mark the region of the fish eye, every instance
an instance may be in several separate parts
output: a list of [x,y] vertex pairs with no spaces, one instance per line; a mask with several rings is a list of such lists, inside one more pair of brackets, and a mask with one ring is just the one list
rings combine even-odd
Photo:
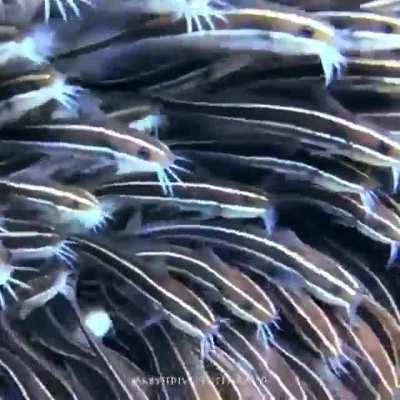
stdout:
[[302,27],[299,32],[299,35],[306,38],[312,38],[314,35],[314,30],[312,28],[308,27],[304,26],[306,27]]
[[151,154],[149,149],[145,147],[141,147],[138,151],[137,154],[138,158],[140,158],[147,161],[148,160],[151,158]]
[[385,24],[383,28],[384,33],[385,33],[389,34],[394,32],[394,27],[390,24]]

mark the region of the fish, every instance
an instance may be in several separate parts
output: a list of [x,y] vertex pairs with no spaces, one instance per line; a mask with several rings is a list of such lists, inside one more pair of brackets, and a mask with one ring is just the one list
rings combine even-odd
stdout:
[[68,242],[73,250],[85,254],[94,259],[99,261],[98,268],[102,270],[108,270],[114,275],[124,280],[127,285],[128,297],[132,297],[132,287],[143,296],[159,307],[162,315],[176,327],[188,335],[200,339],[200,348],[202,356],[205,357],[213,346],[213,337],[219,326],[219,322],[210,307],[190,290],[175,280],[169,277],[165,268],[151,268],[150,264],[145,264],[134,256],[128,257],[121,256],[102,243],[98,243],[81,238],[71,238]]
[[[370,321],[370,326],[374,331],[374,332],[380,340],[391,359],[396,370],[400,364],[400,353],[399,342],[400,326],[398,320],[376,301],[370,298],[365,298],[361,309],[362,311],[366,310],[368,312],[364,314],[363,319]],[[373,325],[373,320],[378,322],[379,328]],[[399,379],[397,371],[396,373],[397,379]]]
[[372,209],[367,208],[357,199],[349,195],[345,196],[312,189],[304,191],[302,190],[297,190],[295,195],[284,195],[276,197],[276,207],[279,209],[278,203],[282,201],[282,204],[288,201],[287,206],[300,203],[312,205],[333,216],[333,222],[356,230],[367,237],[379,243],[389,246],[390,251],[387,263],[387,266],[391,266],[397,257],[398,241],[398,226],[399,218],[397,214],[384,205],[377,197]]
[[371,51],[385,51],[397,49],[399,45],[400,33],[400,24],[397,19],[389,16],[361,11],[323,11],[316,14],[320,17],[327,20],[338,30],[340,39],[339,46],[345,54],[358,53],[363,53]]
[[54,400],[55,398],[49,391],[44,382],[40,380],[33,370],[27,366],[23,359],[21,359],[18,355],[3,347],[0,347],[0,366],[11,379],[15,385],[16,385],[24,400],[31,400],[35,399],[40,400]]
[[[136,31],[124,31],[115,36],[65,53],[70,58],[80,56],[74,65],[66,63],[69,69],[81,77],[85,77],[92,82],[111,79],[109,68],[103,68],[110,63],[110,58],[120,63],[121,54],[138,54],[141,50],[136,43],[144,43],[147,49],[152,48],[155,44],[158,51],[168,49],[172,52],[182,54],[182,51],[189,51],[197,57],[210,51],[219,55],[245,54],[257,56],[261,54],[294,57],[304,57],[318,58],[321,63],[327,85],[343,73],[346,62],[345,58],[336,47],[336,34],[334,29],[328,24],[311,15],[292,8],[286,8],[269,3],[267,7],[262,9],[248,8],[225,10],[220,14],[225,20],[216,19],[215,24],[215,29],[194,31],[188,34],[184,25],[179,21],[175,22],[170,18],[163,18],[147,21]],[[94,53],[99,64],[90,70],[86,66],[94,58]],[[116,43],[111,49],[109,43]],[[108,47],[107,53],[103,50]]]
[[219,386],[223,386],[222,390],[221,390],[223,397],[232,396],[228,398],[233,398],[231,392],[226,392],[225,387],[226,380],[229,382],[229,386],[233,387],[238,399],[256,399],[273,400],[274,397],[268,390],[265,384],[253,376],[238,362],[230,355],[219,347],[216,347],[214,351],[205,362],[211,365],[214,371],[213,379],[219,390]]
[[331,400],[335,399],[330,389],[323,380],[322,380],[317,371],[314,371],[310,363],[303,361],[300,352],[296,346],[281,339],[278,339],[274,341],[273,346],[307,387],[312,394],[318,399]]
[[116,164],[117,175],[133,172],[156,172],[160,182],[166,193],[171,191],[169,174],[175,181],[180,179],[174,171],[176,158],[166,145],[154,138],[136,133],[119,131],[106,126],[87,125],[75,122],[68,124],[63,123],[30,125],[18,127],[18,130],[3,131],[0,141],[5,144],[16,147],[32,148],[52,154],[56,151],[66,154],[73,154],[99,161],[103,165]]
[[371,92],[389,96],[391,98],[396,98],[398,94],[399,76],[398,75],[400,64],[395,58],[369,58],[365,56],[363,57],[348,57],[348,67],[346,74],[343,78],[343,86],[337,81],[337,92],[345,94],[346,91],[365,92]]
[[[341,156],[367,165],[390,168],[395,181],[397,182],[399,144],[388,136],[385,130],[366,121],[359,120],[332,99],[320,98],[320,108],[316,109],[315,104],[307,104],[303,101],[277,99],[267,103],[251,96],[247,102],[233,103],[226,100],[226,96],[232,99],[233,93],[226,92],[211,99],[189,100],[163,99],[162,104],[170,123],[172,135],[169,140],[176,144],[190,142],[196,134],[194,141],[229,142],[252,144],[279,143],[288,146],[288,139],[292,140],[292,146],[301,146],[312,156],[321,156],[325,158]],[[196,118],[196,129],[186,130],[191,134],[177,137],[172,136],[174,129],[186,129],[189,118],[193,127],[193,118]],[[330,110],[323,110],[324,103]],[[246,92],[239,94],[246,97]],[[253,135],[247,134],[250,129]]]
[[310,14],[294,8],[269,3],[260,9],[243,8],[238,10],[226,11],[224,15],[228,21],[227,24],[230,29],[234,28],[238,29],[243,22],[246,27],[251,23],[250,27],[255,30],[265,33],[264,45],[255,47],[264,51],[286,56],[318,56],[325,76],[325,82],[327,86],[333,81],[334,77],[342,74],[346,64],[346,59],[340,52],[337,47],[335,30],[330,25],[319,19],[314,17]]
[[395,368],[388,355],[381,343],[367,323],[360,318],[357,323],[350,326],[341,319],[331,315],[333,322],[339,331],[344,341],[348,343],[353,352],[353,362],[358,364],[365,377],[379,394],[384,398],[390,398],[396,395],[398,389],[396,386],[397,378]]
[[95,352],[101,364],[106,371],[114,385],[114,387],[119,398],[123,398],[129,400],[137,399],[144,400],[149,400],[150,398],[144,389],[138,385],[136,380],[131,378],[135,376],[138,369],[122,356],[113,350],[109,349],[101,343],[101,338],[94,336],[98,332],[96,327],[94,333],[89,328],[94,328],[91,324],[85,325],[81,311],[75,299],[71,303],[74,313],[76,316],[85,338]]
[[163,188],[158,181],[151,177],[139,177],[125,178],[121,181],[107,183],[95,189],[94,194],[102,201],[113,203],[121,199],[127,204],[145,204],[175,207],[182,211],[195,211],[199,213],[200,218],[205,219],[220,217],[231,219],[260,218],[268,226],[273,218],[273,211],[269,205],[268,195],[249,187],[242,186],[225,181],[214,179],[204,179],[185,175],[184,182],[171,182],[171,195],[165,195]]
[[342,348],[342,343],[338,334],[323,309],[319,307],[311,297],[305,293],[298,291],[286,289],[273,284],[269,284],[268,289],[277,306],[282,312],[283,316],[290,322],[293,328],[311,349],[327,362],[336,373],[341,374],[345,369],[346,357]]
[[69,187],[58,185],[35,184],[28,182],[0,179],[0,203],[9,204],[11,209],[21,209],[38,210],[39,214],[39,218],[43,223],[59,227],[62,229],[65,227],[67,232],[71,233],[83,231],[96,231],[101,230],[112,217],[103,204],[99,202],[97,198],[88,191],[80,188]]
[[397,15],[399,8],[400,5],[398,0],[371,0],[361,4],[360,8],[364,10],[369,11],[381,13],[387,13],[390,15]]
[[361,282],[366,290],[366,296],[362,301],[376,302],[388,312],[397,323],[400,323],[400,312],[390,289],[387,285],[387,281],[383,281],[381,277],[377,273],[372,270],[372,264],[368,257],[362,255],[345,247],[332,238],[327,236],[325,236],[321,245],[321,251],[332,254],[337,259],[345,265],[349,272]]
[[69,265],[73,264],[75,257],[65,244],[64,238],[52,231],[43,231],[39,232],[33,231],[23,231],[7,232],[0,232],[0,241],[5,249],[9,251],[12,257],[11,261],[33,260],[42,259],[48,259],[54,257],[66,264]]
[[216,290],[219,295],[217,299],[235,316],[245,321],[255,324],[258,328],[258,334],[266,343],[271,328],[279,318],[277,310],[274,304],[267,294],[255,283],[239,270],[232,268],[226,264],[210,250],[204,250],[200,252],[190,251],[184,248],[172,245],[156,246],[150,245],[135,252],[135,256],[151,259],[161,257],[165,259],[168,271],[175,276],[182,276],[206,289],[206,293]]
[[98,361],[96,363],[93,359],[66,357],[62,360],[74,381],[78,381],[79,388],[84,391],[89,392],[93,399],[105,396],[111,400],[116,400],[121,398],[120,394],[119,394],[115,384],[111,380],[108,374]]
[[[351,316],[360,299],[360,289],[350,277],[334,264],[327,268],[325,267],[326,261],[315,262],[321,254],[315,253],[316,258],[310,261],[304,256],[305,245],[299,246],[303,248],[300,252],[294,241],[288,240],[291,236],[281,230],[282,239],[287,236],[283,243],[278,239],[278,234],[269,236],[265,231],[249,227],[238,230],[234,225],[220,222],[205,222],[193,223],[185,221],[177,221],[168,223],[148,224],[138,230],[139,236],[148,237],[158,237],[176,240],[185,238],[210,244],[232,250],[239,250],[243,255],[247,255],[249,259],[246,263],[233,258],[233,263],[239,263],[246,270],[250,270],[256,274],[273,280],[278,278],[278,281],[291,287],[307,288],[311,293],[324,302],[343,307]],[[341,280],[347,275],[347,283]],[[340,272],[340,278],[336,276]]]
[[76,291],[76,273],[62,266],[29,281],[30,289],[31,287],[30,293],[21,299],[18,312],[20,319],[24,320],[35,310],[46,305],[50,301],[60,294],[70,302],[75,301]]
[[22,325],[15,315],[8,313],[2,313],[0,319],[0,323],[3,335],[9,349],[20,356],[26,365],[33,369],[38,378],[44,381],[51,392],[72,400],[77,400],[78,398],[72,386],[64,374],[64,371],[47,358],[46,355],[31,336],[28,337],[26,330],[28,327]]
[[[87,341],[83,342],[76,339],[76,322],[68,313],[69,310],[64,303],[54,302],[48,302],[38,311],[37,311],[32,319],[27,319],[28,324],[33,318],[39,327],[32,329],[35,342],[39,343],[44,347],[49,349],[53,352],[62,355],[69,354],[76,357],[85,357],[89,359],[95,357],[93,350],[89,347]],[[62,317],[57,315],[62,313]]]
[[[309,184],[334,192],[341,193],[358,193],[363,202],[366,207],[372,207],[374,203],[374,192],[379,189],[379,183],[366,173],[344,161],[339,162],[338,160],[332,161],[320,159],[316,157],[308,157],[302,154],[290,154],[290,158],[281,151],[282,157],[278,152],[275,157],[266,150],[265,155],[260,156],[254,155],[249,156],[215,152],[204,151],[198,152],[194,150],[181,152],[184,157],[188,157],[195,162],[200,162],[203,166],[211,162],[215,162],[217,167],[220,163],[228,164],[237,176],[236,171],[242,170],[244,179],[249,174],[256,175],[256,179],[262,182],[273,179],[264,175],[270,172],[277,174],[279,178],[282,174],[286,180],[306,181]],[[271,146],[271,153],[275,153],[275,147]]]
[[[347,106],[355,113],[360,106],[362,113],[366,106],[375,98],[384,100],[397,99],[399,90],[399,68],[400,64],[396,58],[388,55],[380,55],[375,58],[369,57],[368,54],[363,53],[359,55],[348,56],[346,72],[330,86],[331,93],[343,104]],[[300,87],[311,85],[317,87],[323,82],[324,76],[314,72],[311,65],[305,65],[297,74],[293,74],[293,68],[279,69],[269,71],[271,75],[262,81],[266,84],[268,81],[273,87],[293,85]],[[367,101],[357,105],[357,100],[356,96],[361,93],[367,96],[371,101]],[[305,68],[309,70],[302,73]]]
[[16,122],[29,112],[36,111],[41,107],[51,101],[55,101],[59,105],[72,112],[76,111],[79,106],[78,99],[84,90],[78,86],[68,83],[65,76],[58,72],[50,70],[46,70],[34,73],[29,73],[1,81],[0,86],[2,94],[0,98],[0,126],[4,126],[8,124]]
[[255,379],[258,379],[266,385],[275,398],[301,399],[304,398],[304,393],[300,386],[296,376],[292,373],[290,385],[289,387],[284,376],[281,377],[279,372],[273,369],[270,363],[270,359],[268,356],[269,349],[263,345],[257,340],[252,341],[243,331],[227,323],[221,324],[221,330],[220,334],[223,338],[223,343],[229,342],[234,349],[233,358],[238,353],[243,357],[247,359],[254,369],[256,374]]
[[182,335],[167,323],[162,324],[149,327],[143,332],[143,336],[151,349],[153,359],[157,369],[156,376],[148,378],[153,384],[161,387],[160,391],[163,395],[162,399],[170,400],[181,397],[189,400],[193,399],[218,400],[223,400],[215,386],[215,383],[207,374],[201,359],[200,355],[196,353]]

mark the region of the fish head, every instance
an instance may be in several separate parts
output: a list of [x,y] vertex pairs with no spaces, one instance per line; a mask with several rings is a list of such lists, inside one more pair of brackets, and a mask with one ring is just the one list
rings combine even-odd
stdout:
[[393,34],[400,34],[400,22],[398,19],[388,16],[366,12],[355,12],[349,11],[347,12],[333,12],[321,13],[327,16],[328,22],[337,29],[340,30],[356,32],[359,31],[367,31],[372,33]]

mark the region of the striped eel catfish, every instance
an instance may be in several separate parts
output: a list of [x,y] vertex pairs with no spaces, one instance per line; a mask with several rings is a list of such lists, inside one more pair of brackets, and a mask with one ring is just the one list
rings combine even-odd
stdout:
[[179,177],[175,174],[174,169],[179,167],[175,165],[176,158],[169,148],[158,140],[149,136],[132,131],[128,133],[111,126],[107,123],[103,125],[84,124],[73,121],[66,123],[58,123],[18,126],[18,128],[3,129],[0,141],[5,146],[18,149],[22,148],[44,152],[51,155],[56,152],[69,155],[73,154],[77,158],[81,157],[95,160],[102,165],[115,165],[117,169],[117,175],[135,172],[155,172],[166,194],[171,191],[169,174],[173,179],[180,181]]
[[62,228],[66,227],[68,231],[96,231],[102,228],[111,217],[109,213],[101,203],[91,193],[80,188],[76,188],[57,185],[34,184],[27,182],[23,182],[0,179],[0,203],[12,210],[37,210],[39,213],[39,218],[43,223],[56,225]]
[[[270,143],[271,140],[288,146],[288,139],[292,140],[291,145],[301,147],[312,155],[325,157],[340,156],[369,165],[390,168],[393,174],[396,189],[399,178],[400,145],[388,136],[386,130],[358,118],[346,110],[332,99],[319,99],[321,108],[317,109],[314,104],[307,104],[303,101],[276,99],[271,102],[261,101],[252,95],[247,102],[233,103],[228,100],[234,94],[229,92],[220,94],[212,99],[192,100],[165,99],[160,102],[169,121],[171,134],[168,140],[175,145],[181,143],[190,142],[194,137],[195,142],[205,141],[253,143]],[[195,127],[182,136],[172,137],[174,130],[184,129],[189,123]],[[326,110],[322,107],[326,103]]]
[[68,242],[72,249],[80,254],[84,254],[97,261],[97,268],[101,271],[108,271],[113,275],[123,280],[129,288],[132,297],[132,289],[148,299],[160,309],[162,316],[168,320],[176,327],[188,335],[199,339],[201,356],[205,357],[213,346],[213,337],[218,328],[219,323],[211,309],[196,295],[177,281],[169,277],[166,270],[158,268],[151,268],[150,264],[143,265],[143,261],[133,256],[121,255],[111,250],[101,241],[92,241],[82,238],[71,238]]
[[273,211],[269,205],[268,195],[249,187],[229,183],[231,182],[215,179],[200,179],[191,174],[185,176],[184,182],[171,182],[170,185],[172,194],[166,195],[160,183],[152,177],[140,176],[125,177],[119,181],[107,183],[95,189],[93,193],[99,198],[100,202],[111,204],[111,207],[121,201],[128,205],[137,204],[153,205],[177,208],[182,211],[195,211],[199,213],[201,218],[223,217],[230,219],[261,218],[267,227],[273,224]]
[[76,112],[79,107],[78,99],[83,90],[78,86],[69,84],[66,77],[55,71],[50,69],[37,72],[31,72],[11,78],[3,80],[0,84],[1,95],[0,98],[0,126],[16,122],[26,114],[31,111],[38,109],[51,101],[55,101],[59,105],[72,112]]
[[150,260],[160,258],[164,259],[168,270],[173,276],[180,277],[199,285],[205,289],[206,293],[217,292],[216,300],[222,303],[232,314],[241,319],[257,325],[259,337],[264,338],[265,343],[270,333],[270,326],[274,324],[279,317],[275,306],[265,291],[240,271],[227,265],[213,253],[205,250],[200,252],[173,245],[155,245],[153,242],[142,246],[135,243],[134,250],[135,255]]
[[315,14],[328,21],[338,30],[339,41],[339,47],[346,53],[362,53],[374,51],[384,51],[398,49],[400,44],[400,22],[395,18],[388,16],[360,11],[324,11]]
[[[228,250],[234,262],[257,274],[266,278],[279,281],[282,285],[305,288],[322,301],[342,307],[352,316],[359,303],[362,295],[362,287],[344,271],[340,265],[324,258],[322,254],[302,243],[291,234],[282,231],[278,234],[269,235],[263,230],[248,227],[247,229],[237,229],[235,225],[221,222],[199,222],[176,221],[144,225],[138,229],[137,234],[146,237],[159,237],[173,241],[179,240],[200,241]],[[244,256],[248,257],[245,262],[240,262],[240,258]],[[233,254],[237,254],[237,259]]]

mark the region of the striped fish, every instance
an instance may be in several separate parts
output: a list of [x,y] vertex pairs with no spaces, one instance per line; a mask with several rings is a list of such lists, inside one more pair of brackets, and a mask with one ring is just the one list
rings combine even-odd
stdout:
[[121,398],[115,386],[111,380],[107,372],[101,367],[99,362],[94,362],[93,360],[84,358],[75,358],[66,356],[62,360],[71,376],[73,381],[78,381],[78,383],[80,390],[90,394],[91,398],[89,400],[104,397],[111,400],[117,400]]
[[157,326],[151,326],[144,331],[143,336],[150,347],[154,363],[157,369],[157,376],[148,378],[156,385],[160,386],[161,398],[166,400],[179,398],[191,400],[223,400],[216,388],[214,383],[207,374],[200,357],[180,333],[167,324],[164,323]]
[[0,232],[0,240],[4,248],[8,250],[12,256],[12,260],[23,260],[46,259],[54,256],[65,263],[70,265],[74,262],[75,258],[74,254],[67,247],[63,238],[54,232],[50,231],[21,231],[7,232]]
[[360,367],[365,377],[379,394],[384,398],[393,398],[398,391],[397,384],[397,377],[395,368],[388,355],[377,337],[367,323],[360,319],[351,327],[339,318],[334,318],[333,322],[343,338],[353,350],[353,359]]
[[388,16],[360,11],[323,11],[316,14],[317,16],[326,20],[331,24],[339,31],[340,43],[339,47],[346,53],[362,53],[383,50],[394,50],[399,48],[400,42],[400,22],[395,18]]
[[28,278],[21,279],[23,277],[17,278],[14,273],[25,272],[35,273],[38,271],[34,268],[18,266],[15,266],[10,263],[11,255],[7,250],[1,248],[0,259],[0,309],[4,310],[7,308],[6,301],[6,295],[11,296],[17,303],[19,299],[15,289],[24,290],[28,291],[32,289],[30,285],[23,281]]
[[[63,318],[58,315],[62,311],[64,315],[67,308],[53,306],[54,302],[49,302],[42,308],[40,313],[36,313],[34,319],[37,325],[33,329],[35,340],[51,350],[51,351],[61,355],[70,354],[71,356],[82,357],[95,357],[94,353],[88,345],[87,340],[84,344],[76,339],[75,331],[71,336],[71,330],[75,330],[75,321],[71,321],[70,318]],[[32,321],[28,319],[27,323]]]
[[248,256],[248,261],[240,264],[246,269],[262,277],[273,280],[278,278],[281,284],[291,286],[304,287],[322,301],[344,307],[351,315],[360,300],[360,287],[355,285],[355,281],[347,278],[347,282],[341,281],[346,275],[338,265],[333,264],[329,269],[315,263],[317,257],[310,262],[302,252],[306,247],[300,252],[295,243],[286,241],[282,243],[274,237],[269,237],[264,231],[247,228],[245,231],[243,227],[239,230],[232,225],[224,223],[194,223],[176,221],[178,222],[158,224],[144,226],[139,232],[142,236],[159,237],[176,240],[188,239],[213,244],[237,253],[239,258],[233,260],[234,264],[240,262],[240,254]]
[[[236,393],[236,398],[246,400],[254,399],[261,400],[272,400],[276,398],[267,389],[266,384],[257,379],[253,376],[236,360],[226,352],[217,346],[212,354],[211,353],[209,358],[205,360],[205,368],[209,364],[213,372],[212,377],[223,398],[233,398],[232,393]],[[228,393],[226,390],[226,385],[232,388]]]
[[340,93],[345,93],[350,91],[361,92],[371,92],[391,96],[389,97],[397,98],[399,92],[400,76],[400,62],[393,58],[378,58],[356,57],[349,57],[348,62],[348,68],[341,84],[338,81],[334,90]]
[[48,390],[55,394],[56,393],[72,400],[78,400],[79,398],[75,392],[74,388],[65,376],[64,372],[60,367],[53,364],[45,355],[41,348],[30,341],[23,326],[21,330],[20,322],[13,317],[3,312],[0,317],[0,323],[3,335],[8,344],[10,350],[19,355],[24,361],[25,365],[31,367],[40,378],[45,377],[46,384],[48,385]]
[[271,284],[267,287],[276,304],[282,311],[283,316],[290,322],[294,329],[310,348],[328,363],[335,372],[340,373],[345,369],[344,365],[346,360],[342,347],[342,343],[340,338],[334,327],[325,313],[313,300],[310,296],[299,291],[290,290]]
[[[162,100],[164,111],[169,119],[171,128],[171,136],[176,128],[180,133],[179,138],[170,137],[169,141],[175,145],[192,141],[195,133],[195,141],[228,142],[252,143],[256,144],[280,142],[288,146],[288,139],[293,140],[292,146],[303,146],[305,150],[311,154],[325,157],[338,155],[370,165],[392,168],[396,183],[398,180],[398,172],[400,145],[393,140],[389,138],[385,130],[362,121],[357,120],[352,114],[345,110],[334,101],[328,100],[330,111],[317,110],[314,105],[301,103],[297,104],[295,100],[290,101],[278,100],[271,103],[256,101],[250,98],[248,102],[232,103],[226,100],[227,96],[233,97],[231,92],[207,101]],[[195,129],[187,130],[187,125],[193,126],[194,118],[196,122]],[[182,136],[182,128],[191,133],[187,136]],[[321,99],[321,107],[327,100]]]
[[[244,9],[229,11],[223,14],[227,20],[227,29],[237,29],[243,26],[262,32],[266,35],[266,39],[260,48],[264,51],[287,56],[319,56],[327,85],[332,81],[335,73],[340,76],[344,67],[346,62],[344,57],[340,53],[336,46],[336,37],[334,29],[323,21],[297,9],[286,7],[269,4],[261,9]],[[255,41],[253,48],[258,48]]]
[[79,307],[76,302],[72,302],[75,314],[78,319],[81,328],[88,342],[95,352],[101,364],[110,376],[110,380],[114,383],[118,397],[128,400],[132,400],[136,399],[143,400],[151,400],[144,389],[137,384],[137,380],[134,379],[138,369],[122,356],[102,344],[101,341],[96,338],[90,330],[90,326],[86,326],[81,314]]
[[17,129],[3,130],[0,140],[3,144],[19,148],[23,147],[53,154],[55,151],[70,155],[71,153],[99,161],[100,164],[116,164],[117,169],[116,174],[122,174],[132,172],[156,172],[163,188],[167,193],[170,189],[170,182],[167,173],[179,182],[179,178],[174,172],[176,158],[164,144],[154,138],[136,133],[124,133],[108,127],[73,123],[69,124],[57,124],[22,126]]
[[299,344],[291,340],[280,340],[274,344],[279,352],[284,356],[287,361],[303,379],[304,384],[309,386],[309,390],[314,394],[316,398],[336,399],[338,400],[344,398],[355,399],[359,398],[374,399],[380,398],[369,383],[364,382],[358,373],[357,365],[346,363],[346,369],[350,369],[347,374],[334,374],[329,365],[312,353],[304,350]]
[[256,378],[265,384],[275,398],[300,399],[305,399],[305,394],[298,379],[284,362],[280,365],[282,369],[275,369],[271,361],[270,350],[254,338],[248,337],[246,333],[229,324],[223,323],[221,326],[221,335],[225,341],[229,342],[234,349],[232,356],[234,356],[238,353],[247,360],[253,367],[256,374]]
[[322,242],[319,248],[325,253],[331,254],[337,259],[345,265],[349,272],[363,284],[366,290],[366,294],[370,299],[370,301],[376,302],[388,312],[397,323],[400,323],[400,312],[389,287],[387,287],[387,280],[383,281],[382,278],[375,273],[372,268],[373,261],[368,259],[367,255],[363,256],[353,251],[351,251],[330,237],[324,237]]
[[[322,66],[327,84],[333,80],[335,75],[340,76],[345,64],[345,59],[340,53],[336,46],[336,34],[332,26],[311,15],[292,8],[280,7],[269,3],[267,8],[259,9],[242,8],[235,10],[228,10],[223,13],[224,21],[215,21],[216,30],[200,31],[185,34],[185,24],[179,21],[174,23],[170,18],[163,18],[147,21],[134,31],[126,31],[88,46],[82,46],[74,51],[65,52],[71,62],[71,69],[76,70],[72,64],[72,57],[81,56],[78,62],[80,75],[95,77],[98,82],[111,73],[100,71],[96,74],[88,69],[87,64],[96,59],[108,64],[113,58],[118,64],[122,52],[125,56],[138,52],[137,42],[142,40],[149,49],[155,44],[160,49],[168,49],[172,52],[179,48],[179,53],[190,50],[196,55],[214,53],[223,55],[235,53],[240,54],[261,55],[281,55],[298,57],[305,56],[319,58]],[[119,50],[103,51],[112,43],[116,45]],[[91,68],[96,70],[96,65]]]
[[68,83],[63,75],[54,71],[50,70],[33,73],[29,73],[17,77],[4,80],[0,83],[1,94],[0,99],[0,127],[10,123],[16,122],[27,113],[31,111],[35,111],[52,100],[69,110],[74,111],[78,108],[78,98],[82,89]]
[[[333,192],[342,193],[352,193],[360,195],[364,204],[371,207],[374,203],[374,198],[373,191],[377,189],[379,185],[372,177],[346,162],[332,161],[320,159],[313,157],[308,157],[302,154],[291,154],[290,158],[281,151],[282,156],[276,152],[273,146],[269,146],[276,156],[269,156],[269,149],[266,149],[264,156],[247,156],[217,152],[201,151],[184,151],[183,155],[194,161],[199,162],[203,165],[210,163],[217,168],[223,165],[229,166],[229,176],[235,174],[238,179],[245,178],[250,174],[263,182],[272,180],[274,176],[270,177],[265,177],[266,173],[278,174],[278,181],[282,174],[288,181],[302,181]],[[241,176],[238,172],[242,172]]]
[[94,191],[94,195],[108,202],[113,203],[113,199],[119,199],[126,200],[126,204],[146,204],[175,207],[183,211],[196,211],[204,218],[222,217],[227,218],[261,218],[267,226],[272,225],[270,221],[272,213],[267,195],[250,188],[230,184],[230,182],[214,179],[206,181],[188,176],[184,182],[174,182],[170,183],[172,194],[166,195],[160,183],[152,178],[140,177],[109,183],[99,187]]
[[12,380],[13,384],[18,387],[18,391],[24,400],[54,400],[56,399],[50,392],[46,385],[24,361],[19,356],[5,348],[1,346],[0,351],[0,367],[8,377]]
[[141,257],[145,257],[149,260],[160,257],[164,258],[169,272],[175,276],[182,276],[190,281],[198,284],[206,289],[206,293],[212,290],[216,290],[221,297],[217,299],[235,316],[245,321],[255,324],[259,330],[259,336],[266,341],[270,331],[270,327],[278,318],[277,309],[267,294],[256,284],[245,275],[238,270],[231,268],[227,265],[213,253],[203,251],[202,253],[191,251],[181,247],[169,245],[165,246],[150,246],[146,249],[135,250],[135,255]]
[[314,395],[317,400],[334,400],[335,398],[325,383],[318,374],[318,373],[314,371],[309,363],[303,361],[297,348],[293,349],[288,343],[281,340],[274,340],[274,347],[302,381],[307,388],[309,393]]
[[307,204],[320,209],[334,217],[334,222],[350,228],[353,228],[373,240],[386,245],[390,247],[390,253],[387,265],[391,265],[396,260],[398,249],[399,231],[398,227],[399,221],[398,215],[387,207],[376,197],[375,205],[370,209],[366,207],[358,200],[350,196],[343,196],[312,189],[305,191],[296,190],[296,194],[284,195],[276,197],[277,204],[281,202],[287,204],[287,206],[295,204]]
[[212,310],[195,294],[177,281],[169,277],[167,271],[157,271],[148,263],[143,266],[143,262],[133,257],[124,257],[114,252],[103,244],[94,242],[81,238],[72,238],[69,243],[73,249],[99,261],[97,269],[108,271],[125,281],[127,285],[131,287],[158,306],[166,318],[176,327],[190,336],[200,339],[201,353],[204,357],[213,346],[213,337],[218,329],[218,322]]
[[35,209],[42,212],[39,218],[44,222],[48,224],[65,226],[71,232],[82,230],[97,230],[102,228],[110,216],[101,203],[89,192],[82,189],[69,187],[44,185],[0,179],[0,201],[12,208],[17,208],[28,209],[32,211]]
[[370,0],[360,5],[361,9],[366,9],[364,10],[371,11],[381,13],[387,13],[390,15],[397,15],[397,14],[400,9],[400,2],[397,0]]
[[[399,345],[400,335],[400,326],[398,321],[383,307],[377,302],[372,299],[366,298],[363,302],[362,311],[366,310],[367,312],[364,320],[370,321],[370,325],[384,346],[396,369],[397,379],[397,386],[399,386],[398,381],[399,377],[398,368],[400,364],[400,349]],[[377,322],[379,326],[373,325],[372,321]]]

